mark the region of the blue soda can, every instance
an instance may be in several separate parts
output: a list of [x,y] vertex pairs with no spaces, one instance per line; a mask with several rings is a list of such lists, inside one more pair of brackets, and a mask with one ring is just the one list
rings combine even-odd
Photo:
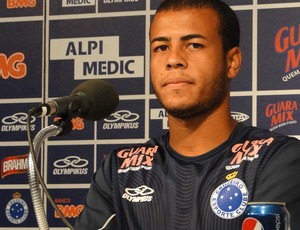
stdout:
[[249,202],[246,208],[244,215],[244,219],[242,227],[242,230],[290,230],[290,216],[288,211],[284,203],[276,202]]

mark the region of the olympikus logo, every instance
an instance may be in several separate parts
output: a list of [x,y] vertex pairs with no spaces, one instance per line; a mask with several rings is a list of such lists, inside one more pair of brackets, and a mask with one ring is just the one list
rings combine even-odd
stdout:
[[1,178],[3,178],[9,175],[27,173],[28,169],[28,154],[24,154],[26,155],[12,156],[11,156],[4,158],[1,162]]
[[286,63],[285,72],[290,74],[283,77],[283,81],[287,81],[292,77],[296,77],[294,76],[300,75],[300,71],[298,70],[291,72],[292,69],[296,69],[300,64],[300,23],[298,26],[294,26],[288,27],[287,26],[280,28],[276,35],[275,40],[275,44],[274,44],[276,52],[281,53],[287,53],[287,58]]
[[135,188],[127,188],[126,187],[125,192],[122,196],[122,198],[126,199],[131,202],[148,202],[152,201],[153,196],[149,196],[154,193],[154,190],[152,188],[145,186],[147,185],[142,185],[142,186]]
[[[12,115],[8,116],[5,117],[1,120],[3,124],[1,127],[1,131],[4,132],[13,132],[26,131],[27,129],[26,123],[27,117],[28,117],[26,113],[20,112],[19,112]],[[30,123],[32,123],[30,126],[31,131],[34,131],[35,129],[35,124],[33,124],[35,122],[36,118],[32,117]]]
[[23,53],[18,52],[13,54],[8,58],[5,54],[1,53],[0,54],[0,77],[4,78],[2,79],[7,79],[10,77],[14,78],[15,79],[20,79],[26,76],[27,72],[27,67],[25,63],[23,63],[25,57]]
[[127,149],[123,149],[118,152],[117,155],[119,158],[124,159],[118,171],[118,173],[124,173],[130,170],[133,171],[137,171],[141,169],[142,168],[146,170],[151,170],[152,168],[152,161],[155,153],[157,152],[158,146],[153,146],[155,147],[142,147]]
[[7,0],[7,8],[9,9],[20,8],[27,7],[31,7],[31,8],[36,6],[36,0]]
[[[242,163],[242,161],[246,160],[247,161],[252,161],[257,158],[259,157],[259,150],[265,145],[269,146],[273,141],[275,139],[271,137],[267,139],[254,140],[250,142],[251,141],[246,141],[243,143],[239,143],[233,146],[232,149],[232,153],[233,153],[237,154],[235,156],[230,163],[230,165],[238,165]],[[226,169],[229,170],[235,168],[235,167],[230,166],[226,166]]]
[[293,115],[294,111],[298,110],[298,108],[297,101],[293,101],[287,100],[286,101],[276,102],[278,103],[269,104],[266,108],[266,116],[271,118],[271,122],[270,127],[271,125],[271,130],[290,124],[294,124],[298,122],[295,120]]
[[53,171],[53,175],[84,175],[88,173],[88,168],[84,166],[87,166],[89,162],[89,161],[85,159],[83,159],[77,156],[69,156],[62,159],[56,160],[53,164],[55,167]]
[[138,129],[139,125],[138,119],[140,118],[139,114],[131,112],[132,111],[126,110],[119,110],[110,115],[108,118],[104,119],[105,123],[103,125],[103,129],[116,129],[114,130],[121,129]]

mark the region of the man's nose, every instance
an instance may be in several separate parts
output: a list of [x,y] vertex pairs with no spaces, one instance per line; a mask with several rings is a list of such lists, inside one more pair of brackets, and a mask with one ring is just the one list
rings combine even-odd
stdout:
[[184,54],[183,51],[175,50],[171,50],[169,53],[167,60],[166,67],[167,69],[178,68],[186,68],[187,66],[187,62]]

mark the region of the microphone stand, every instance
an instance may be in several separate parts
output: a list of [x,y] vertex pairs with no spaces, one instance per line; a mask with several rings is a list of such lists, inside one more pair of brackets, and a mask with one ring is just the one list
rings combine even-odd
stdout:
[[41,192],[39,188],[39,181],[43,189],[46,194],[48,199],[53,207],[58,213],[62,220],[70,229],[74,229],[58,208],[55,203],[51,197],[43,180],[39,172],[37,162],[38,157],[41,145],[48,137],[61,135],[67,133],[72,129],[72,125],[69,119],[67,120],[60,120],[56,121],[53,125],[46,127],[38,132],[33,141],[33,143],[31,142],[30,133],[30,119],[31,115],[29,112],[27,122],[27,127],[28,125],[27,131],[30,149],[28,159],[28,178],[33,205],[36,216],[39,229],[44,230],[48,230],[49,228],[41,196]]

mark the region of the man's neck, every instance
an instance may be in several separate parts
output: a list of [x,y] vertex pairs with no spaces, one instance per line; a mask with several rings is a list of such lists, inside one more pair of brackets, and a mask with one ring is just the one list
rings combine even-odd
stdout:
[[215,148],[223,143],[228,139],[231,134],[237,123],[229,114],[226,116],[213,116],[202,118],[179,119],[169,116],[170,138],[170,144],[173,149],[182,155],[191,157],[201,155]]

